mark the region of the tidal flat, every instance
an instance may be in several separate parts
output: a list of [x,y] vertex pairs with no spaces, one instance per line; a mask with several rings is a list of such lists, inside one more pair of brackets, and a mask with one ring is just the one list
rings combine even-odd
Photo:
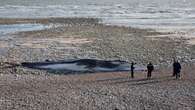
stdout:
[[[23,32],[19,31],[11,34],[7,34],[0,38],[0,71],[1,75],[0,80],[1,85],[0,86],[1,109],[46,109],[50,110],[59,109],[63,110],[65,108],[70,110],[75,109],[83,110],[90,109],[113,109],[118,110],[135,109],[173,109],[171,110],[180,109],[184,110],[195,108],[195,99],[194,72],[195,68],[194,63],[195,55],[194,50],[194,46],[188,43],[189,39],[182,37],[172,37],[172,32],[161,32],[151,29],[143,29],[121,26],[117,26],[101,24],[98,19],[92,18],[66,18],[14,19],[4,19],[0,19],[0,24],[5,25],[17,24],[36,23],[46,25],[50,27],[42,30],[27,31]],[[76,58],[80,59],[89,58],[107,60],[123,60],[129,62],[133,61],[140,65],[145,65],[150,61],[159,66],[159,69],[154,71],[153,78],[149,80],[145,79],[146,73],[145,71],[138,71],[135,75],[135,79],[131,79],[128,72],[115,72],[105,73],[83,74],[77,74],[65,75],[48,73],[47,71],[30,69],[19,66],[23,62],[56,61],[66,59],[74,59]],[[172,76],[172,69],[171,65],[173,57],[177,57],[182,64],[182,79],[176,81]],[[159,36],[166,36],[164,37],[157,37]]]

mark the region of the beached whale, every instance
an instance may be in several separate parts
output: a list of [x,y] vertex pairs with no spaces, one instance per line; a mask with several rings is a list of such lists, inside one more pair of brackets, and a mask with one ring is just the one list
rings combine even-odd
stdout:
[[91,59],[76,59],[72,60],[56,61],[36,62],[33,63],[27,62],[22,63],[22,66],[25,67],[36,69],[46,70],[51,71],[56,71],[65,73],[76,72],[83,72],[81,73],[88,72],[105,72],[122,71],[128,71],[130,70],[129,63],[125,61],[116,60],[110,61],[101,60]]

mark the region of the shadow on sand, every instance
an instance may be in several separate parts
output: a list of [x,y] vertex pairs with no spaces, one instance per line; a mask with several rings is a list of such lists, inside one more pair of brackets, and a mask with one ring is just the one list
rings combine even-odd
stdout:
[[148,84],[152,84],[164,82],[166,82],[176,79],[171,76],[163,76],[165,77],[153,78],[149,78],[151,79],[146,78],[138,79],[122,78],[117,78],[109,79],[97,80],[92,82],[95,83],[107,83],[112,85],[113,83],[113,85],[118,84],[122,84],[127,83],[129,85],[135,86]]

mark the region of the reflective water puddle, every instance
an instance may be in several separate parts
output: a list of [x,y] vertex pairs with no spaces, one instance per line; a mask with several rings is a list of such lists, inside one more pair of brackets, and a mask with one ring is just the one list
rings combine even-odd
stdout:
[[48,28],[48,26],[41,24],[32,24],[28,23],[26,24],[18,24],[4,25],[0,25],[0,36],[5,35],[11,33],[21,32],[25,31],[29,31],[42,30]]

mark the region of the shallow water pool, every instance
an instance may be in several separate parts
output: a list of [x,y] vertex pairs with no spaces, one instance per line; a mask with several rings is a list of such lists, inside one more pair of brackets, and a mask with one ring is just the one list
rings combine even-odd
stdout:
[[0,36],[8,34],[12,33],[10,34],[18,32],[29,31],[42,30],[48,28],[48,26],[41,24],[32,24],[29,23],[25,24],[18,24],[4,25],[0,25]]

